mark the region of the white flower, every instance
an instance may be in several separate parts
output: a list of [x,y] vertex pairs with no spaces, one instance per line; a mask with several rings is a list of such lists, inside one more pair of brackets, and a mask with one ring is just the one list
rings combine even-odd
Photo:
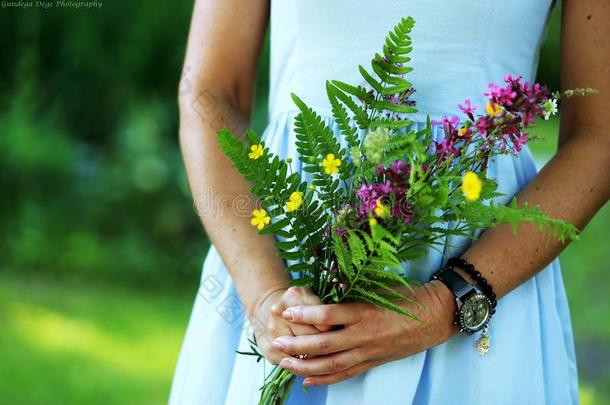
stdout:
[[553,98],[546,101],[543,106],[544,114],[544,119],[547,120],[553,115],[557,113],[558,109],[557,108],[557,100]]
[[376,130],[368,134],[363,141],[363,145],[365,149],[365,155],[372,163],[376,164],[381,162],[384,153],[388,143],[390,139],[390,134],[388,128],[382,127],[378,127]]
[[356,147],[352,147],[349,152],[352,159],[353,164],[357,167],[360,166],[361,162],[361,158],[360,154],[361,154],[360,148]]

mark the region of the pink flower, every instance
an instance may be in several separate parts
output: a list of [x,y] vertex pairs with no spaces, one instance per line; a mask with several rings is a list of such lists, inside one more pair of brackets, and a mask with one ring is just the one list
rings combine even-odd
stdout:
[[399,98],[393,95],[391,96],[390,96],[388,100],[393,104],[394,104],[398,105],[402,103],[401,102]]
[[378,207],[379,202],[389,205],[389,213],[392,219],[400,219],[407,223],[411,221],[414,215],[412,211],[411,206],[406,199],[407,192],[409,187],[409,176],[410,168],[405,160],[397,160],[392,162],[387,169],[383,164],[376,167],[377,180],[369,184],[362,184],[355,194],[359,201],[357,205],[357,209],[360,215],[360,220],[365,221]]
[[511,106],[517,97],[517,92],[513,90],[513,86],[509,85],[505,87],[491,83],[490,82],[489,86],[489,92],[484,94],[494,103],[506,107]]
[[399,175],[403,174],[406,166],[405,162],[402,160],[397,160],[391,163],[390,170],[394,175]]
[[444,138],[436,143],[436,148],[435,152],[438,158],[442,160],[445,160],[453,156],[459,156],[461,152],[456,146],[455,142],[448,138]]
[[486,118],[482,116],[477,119],[477,120],[474,124],[478,131],[481,135],[486,135],[491,127],[491,125],[490,121]]
[[517,138],[514,142],[514,151],[516,152],[520,152],[525,144],[529,141],[528,140],[527,134],[522,134],[521,136]]
[[466,99],[468,100],[465,100],[464,105],[458,104],[459,109],[465,114],[471,117],[471,119],[476,110],[476,107],[472,105],[470,100]]

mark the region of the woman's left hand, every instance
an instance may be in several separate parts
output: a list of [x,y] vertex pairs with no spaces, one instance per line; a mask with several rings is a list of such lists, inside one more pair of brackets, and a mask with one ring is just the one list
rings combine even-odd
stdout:
[[[297,375],[306,377],[303,384],[307,386],[333,384],[357,375],[375,366],[412,355],[444,342],[459,331],[453,323],[455,307],[455,302],[453,296],[446,286],[439,281],[434,281],[415,288],[415,301],[419,304],[409,303],[400,304],[408,311],[416,315],[423,323],[392,311],[367,303],[348,303],[306,306],[298,306],[287,308],[282,315],[285,319],[298,323],[343,326],[343,328],[317,334],[296,336],[280,336],[273,341],[272,346],[286,353],[296,356],[283,358],[279,365]],[[308,354],[308,359],[297,359],[298,354]]]

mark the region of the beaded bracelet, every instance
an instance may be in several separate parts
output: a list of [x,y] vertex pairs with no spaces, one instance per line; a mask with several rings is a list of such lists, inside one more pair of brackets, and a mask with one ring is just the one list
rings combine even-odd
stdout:
[[449,259],[447,263],[448,267],[458,267],[462,269],[468,273],[477,283],[482,292],[487,296],[491,303],[491,314],[494,314],[497,303],[495,294],[491,286],[487,281],[475,267],[464,259],[460,257],[454,257]]

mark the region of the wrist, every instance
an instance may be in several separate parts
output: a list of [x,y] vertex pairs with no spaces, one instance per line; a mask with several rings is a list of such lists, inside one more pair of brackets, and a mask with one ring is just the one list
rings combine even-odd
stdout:
[[285,291],[289,288],[289,284],[285,282],[279,282],[269,286],[262,287],[258,290],[263,292],[258,294],[252,299],[250,304],[246,306],[246,310],[247,316],[251,319],[258,313],[262,310],[268,312],[269,312],[272,304],[272,297],[277,294]]
[[450,289],[445,284],[439,280],[432,280],[425,284],[430,292],[436,303],[437,312],[441,323],[446,326],[447,339],[460,331],[455,322],[455,314],[457,310],[457,304],[454,296]]

